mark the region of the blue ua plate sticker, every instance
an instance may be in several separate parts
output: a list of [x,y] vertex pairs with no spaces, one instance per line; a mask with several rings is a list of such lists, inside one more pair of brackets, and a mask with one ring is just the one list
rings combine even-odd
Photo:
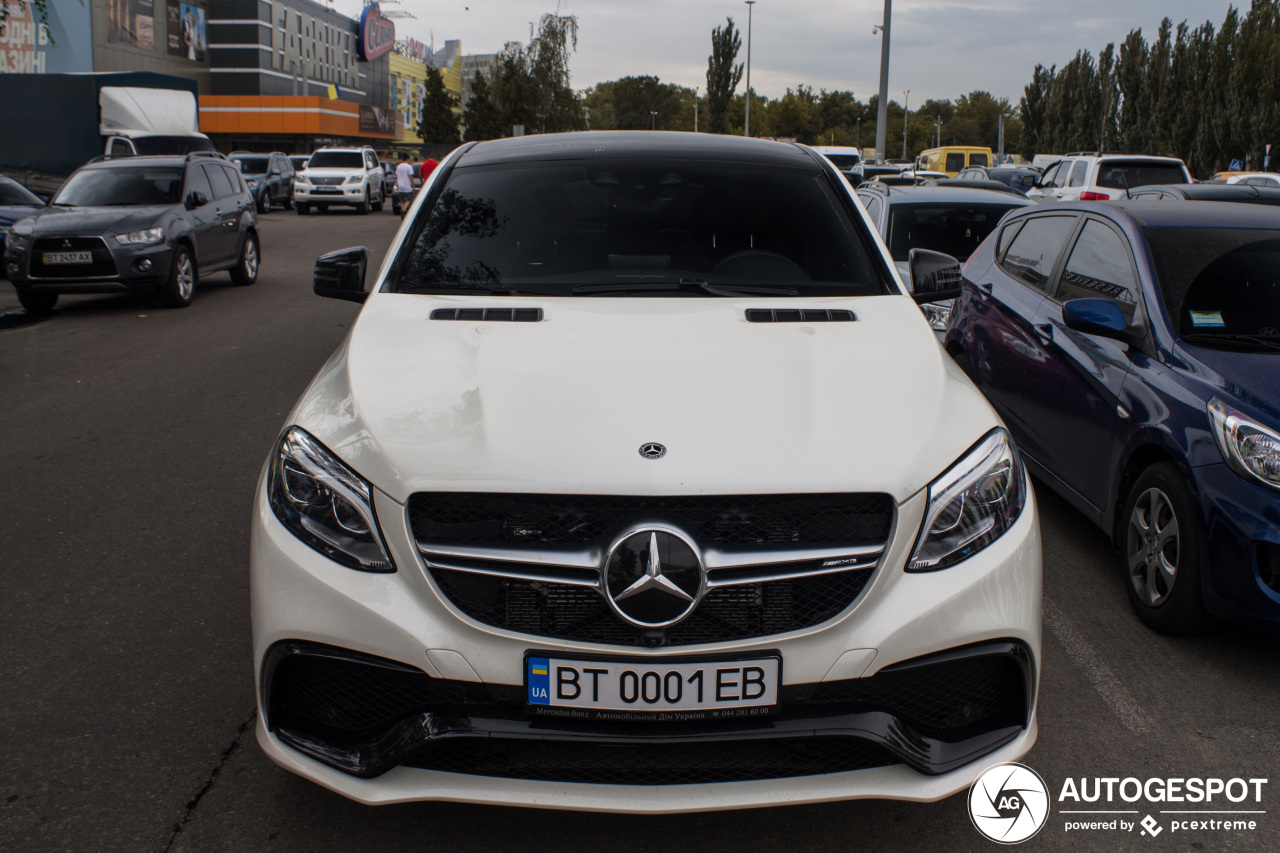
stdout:
[[527,658],[528,672],[527,680],[528,688],[528,704],[545,705],[550,704],[549,688],[550,684],[549,669],[549,660],[545,658]]
[[1204,327],[1224,327],[1225,325],[1220,312],[1216,311],[1210,312],[1190,311],[1190,317],[1192,326],[1197,328]]

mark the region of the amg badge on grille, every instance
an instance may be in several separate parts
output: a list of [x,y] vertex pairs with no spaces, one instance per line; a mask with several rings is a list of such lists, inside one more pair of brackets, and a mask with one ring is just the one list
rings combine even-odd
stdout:
[[639,448],[639,452],[642,457],[648,459],[659,459],[666,455],[666,449],[664,445],[657,443],[650,442],[644,444]]

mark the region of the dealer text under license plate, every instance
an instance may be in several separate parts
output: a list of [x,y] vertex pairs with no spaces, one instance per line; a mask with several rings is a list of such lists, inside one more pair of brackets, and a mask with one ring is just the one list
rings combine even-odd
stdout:
[[778,701],[780,659],[775,657],[750,660],[726,660],[710,662],[589,661],[530,656],[526,660],[526,680],[529,705],[633,712],[714,711],[774,706]]

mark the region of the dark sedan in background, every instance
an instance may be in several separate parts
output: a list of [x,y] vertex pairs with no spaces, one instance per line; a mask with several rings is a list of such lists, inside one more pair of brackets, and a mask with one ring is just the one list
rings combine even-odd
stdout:
[[1139,617],[1152,628],[1169,633],[1195,632],[1217,615],[1269,633],[1280,633],[1280,210],[1255,204],[1120,201],[1062,203],[1012,214],[967,263],[944,343],[1000,412],[1033,473],[1112,536],[1121,553],[1128,597]]
[[[0,175],[0,258],[4,254],[7,236],[13,223],[39,209],[45,205],[45,201],[28,190],[20,184],[4,175]],[[0,275],[5,271],[0,267]]]
[[977,181],[998,181],[1024,195],[1032,188],[1042,175],[1040,170],[1030,166],[1003,166],[989,167],[973,166],[963,170],[956,175],[956,180]]
[[1224,201],[1273,205],[1280,204],[1280,187],[1217,183],[1206,183],[1171,185],[1149,185],[1130,191],[1130,199],[1146,201],[1160,200],[1171,201]]
[[22,306],[31,314],[49,314],[61,294],[154,291],[168,307],[186,307],[201,275],[226,268],[237,285],[254,284],[261,260],[254,202],[238,170],[220,154],[201,152],[182,156],[99,159],[79,168],[63,185],[49,205],[17,222],[10,233],[4,263]]
[[240,170],[260,214],[268,212],[273,204],[279,204],[288,209],[293,208],[293,188],[295,176],[294,166],[288,157],[282,153],[258,154],[247,152],[234,152],[228,157]]

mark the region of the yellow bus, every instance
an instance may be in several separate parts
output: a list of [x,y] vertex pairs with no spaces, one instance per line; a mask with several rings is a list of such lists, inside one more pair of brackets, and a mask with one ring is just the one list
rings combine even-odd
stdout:
[[953,179],[960,171],[972,166],[994,166],[993,153],[989,147],[964,146],[946,146],[923,151],[917,158],[916,165],[918,170],[944,172]]

